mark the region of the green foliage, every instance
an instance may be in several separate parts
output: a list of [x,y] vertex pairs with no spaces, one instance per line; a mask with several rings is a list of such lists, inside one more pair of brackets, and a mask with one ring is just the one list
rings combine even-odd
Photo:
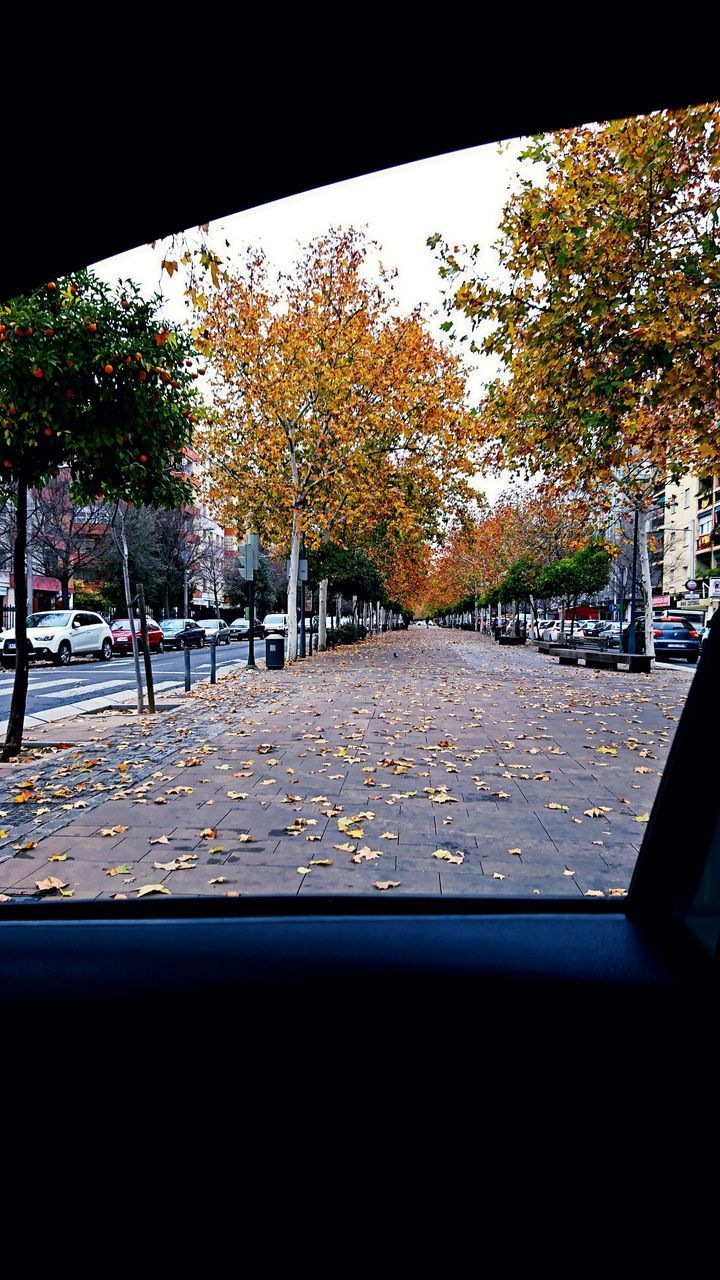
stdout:
[[518,601],[529,601],[530,595],[535,596],[537,592],[537,587],[541,572],[539,566],[528,557],[524,556],[515,561],[510,567],[503,581],[497,587],[498,600],[503,602]]
[[560,559],[541,573],[537,580],[537,594],[542,598],[558,597],[576,601],[580,596],[594,594],[607,585],[610,576],[612,557],[603,545],[593,542],[572,556]]
[[365,638],[368,633],[367,628],[363,625],[348,622],[339,627],[328,630],[326,638],[327,647],[332,649],[342,646],[355,643]]
[[130,281],[120,285],[117,293],[89,271],[81,271],[0,305],[0,464],[3,476],[39,488],[66,463],[71,469],[76,496],[93,502],[100,493],[108,500],[173,506],[189,500],[192,491],[182,472],[184,448],[191,444],[194,395],[191,340],[181,328],[163,322],[158,315],[159,300],[145,301]]
[[308,553],[308,572],[310,582],[316,584],[328,577],[330,594],[339,593],[347,600],[355,595],[362,601],[379,601],[385,605],[387,595],[381,575],[376,567],[361,550],[344,548],[333,542],[327,542],[317,549]]

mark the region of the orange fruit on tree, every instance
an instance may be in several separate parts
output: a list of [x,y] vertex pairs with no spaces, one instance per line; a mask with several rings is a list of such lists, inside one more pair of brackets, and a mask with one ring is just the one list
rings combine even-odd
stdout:
[[108,363],[104,365],[104,374],[110,375],[114,372],[114,368],[112,364]]
[[52,281],[50,281],[47,285],[48,290],[52,291],[56,289],[56,282]]
[[44,373],[42,369],[38,367],[33,371],[33,375],[36,379],[40,379],[44,378]]
[[47,437],[51,437],[53,434],[53,430],[49,427],[47,427],[43,429],[43,434]]

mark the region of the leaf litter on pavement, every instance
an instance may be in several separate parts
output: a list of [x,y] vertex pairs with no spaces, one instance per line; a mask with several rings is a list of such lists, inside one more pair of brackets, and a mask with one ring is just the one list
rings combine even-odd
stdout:
[[[510,824],[532,817],[550,849],[554,840],[583,838],[572,834],[585,817],[603,817],[620,843],[631,839],[615,806],[637,827],[648,822],[651,796],[645,788],[661,774],[633,761],[666,754],[680,707],[677,689],[659,677],[656,691],[644,680],[585,672],[571,680],[541,662],[524,666],[501,662],[490,641],[481,652],[483,673],[468,660],[458,663],[453,652],[478,642],[478,638],[438,634],[436,642],[453,660],[443,672],[433,654],[420,660],[409,651],[416,638],[408,634],[373,638],[349,657],[338,651],[280,673],[263,672],[256,681],[224,678],[215,686],[196,686],[188,700],[201,709],[205,740],[197,740],[196,717],[168,716],[162,723],[143,716],[113,739],[32,762],[25,776],[6,784],[3,815],[21,813],[25,825],[14,824],[15,849],[43,834],[44,821],[63,829],[84,811],[103,804],[104,832],[117,837],[116,849],[134,836],[135,819],[113,820],[110,816],[115,801],[138,808],[157,802],[169,819],[167,834],[143,833],[153,844],[193,838],[210,855],[250,842],[271,865],[287,840],[296,839],[314,822],[312,842],[353,856],[361,848],[380,854],[377,842],[395,841],[408,852],[423,829],[433,839],[435,807],[452,808],[466,846],[464,862],[480,871],[482,841],[493,833],[493,812],[506,807]],[[390,642],[410,657],[389,682],[376,681],[374,668],[365,669],[363,653],[383,654]],[[644,803],[629,802],[630,784],[601,783],[600,768],[618,778],[627,758]],[[218,817],[197,836],[187,815],[174,820],[173,803],[185,814],[214,804]],[[259,840],[246,831],[225,836],[226,812],[242,805],[249,829],[260,827]],[[293,806],[291,830],[273,839],[271,816],[278,804]],[[223,774],[250,779],[248,792],[213,790]],[[396,831],[382,830],[376,817],[379,803],[392,807]],[[257,790],[281,771],[296,790]],[[585,776],[577,801],[566,803],[576,783],[565,778],[580,769]],[[290,736],[267,731],[276,715],[291,729]],[[194,786],[178,781],[187,770],[194,773]],[[128,846],[128,860],[117,865],[138,869]],[[555,825],[542,832],[542,810]],[[414,814],[410,835],[403,835],[405,821]],[[360,786],[371,805],[357,804]],[[512,758],[531,760],[536,773]],[[596,765],[581,758],[593,753]],[[557,833],[567,823],[567,838]]]

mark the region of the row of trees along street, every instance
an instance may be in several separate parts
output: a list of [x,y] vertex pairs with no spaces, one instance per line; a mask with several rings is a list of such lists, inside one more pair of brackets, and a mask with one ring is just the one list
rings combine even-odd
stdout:
[[495,277],[480,269],[481,245],[467,250],[445,243],[439,233],[430,238],[446,288],[447,330],[461,338],[465,321],[475,336],[470,348],[491,357],[501,370],[489,383],[478,414],[483,465],[551,477],[555,490],[587,495],[598,513],[637,510],[646,642],[652,654],[652,594],[647,532],[649,515],[657,488],[686,474],[709,474],[719,466],[720,252],[717,211],[720,204],[720,107],[712,104],[579,128],[531,140],[523,154],[525,167],[505,206],[498,239],[500,271]]
[[[585,560],[601,560],[610,521],[620,512],[638,511],[648,643],[652,637],[647,515],[658,487],[690,472],[701,475],[720,467],[718,430],[720,113],[715,104],[575,129],[529,141],[498,227],[499,272],[491,276],[481,267],[482,244],[467,250],[430,236],[445,291],[445,338],[437,340],[421,307],[403,312],[394,296],[392,275],[376,268],[376,247],[354,230],[331,230],[305,247],[291,272],[276,271],[261,252],[249,250],[237,267],[225,264],[206,247],[162,262],[168,274],[185,267],[192,328],[163,320],[158,299],[146,301],[129,281],[113,290],[85,271],[0,306],[0,468],[17,515],[13,557],[17,610],[17,665],[4,759],[20,749],[27,684],[25,568],[28,492],[42,492],[68,468],[73,502],[109,507],[129,611],[132,527],[146,511],[182,512],[203,498],[221,524],[243,536],[257,530],[265,550],[288,560],[289,661],[297,655],[296,609],[299,559],[318,557],[320,633],[324,645],[332,545],[367,565],[378,579],[351,592],[374,591],[393,608],[446,604],[493,590],[523,590],[531,605],[553,565],[558,589],[573,595],[566,561],[589,547]],[[469,483],[478,473],[507,470],[545,482],[526,499],[511,491],[490,511]],[[478,405],[469,407],[467,354],[488,357],[495,371]],[[169,516],[165,595],[178,568]],[[202,458],[199,492],[185,465],[192,446]]]

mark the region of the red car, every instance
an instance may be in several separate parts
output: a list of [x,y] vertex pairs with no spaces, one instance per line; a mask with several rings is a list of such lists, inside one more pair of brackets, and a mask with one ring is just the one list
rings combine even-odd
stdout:
[[[114,619],[111,626],[113,649],[122,652],[130,652],[132,647],[129,620],[125,618]],[[148,616],[147,621],[148,640],[150,652],[160,653],[164,652],[164,639],[162,631],[156,622]],[[138,640],[138,646],[142,650],[142,642],[139,619],[134,619],[135,630]]]

